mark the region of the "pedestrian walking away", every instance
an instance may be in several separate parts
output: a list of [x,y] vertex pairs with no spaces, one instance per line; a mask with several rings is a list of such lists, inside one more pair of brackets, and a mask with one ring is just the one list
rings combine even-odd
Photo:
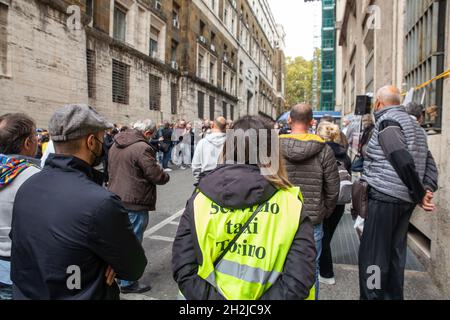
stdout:
[[[331,244],[334,234],[345,211],[345,203],[340,203],[339,200],[337,205],[330,217],[324,219],[323,224],[323,230],[324,236],[322,242],[322,251],[319,260],[319,269],[320,271],[319,282],[324,284],[333,285],[337,282],[336,281],[333,269],[333,262],[331,248]],[[340,171],[339,174],[341,178],[342,174],[341,170],[345,170],[344,175],[351,181],[351,162],[346,149],[342,142],[342,134],[337,125],[327,122],[323,122],[319,124],[318,130],[318,134],[333,151]],[[339,199],[343,198],[341,193],[348,192],[351,197],[351,186],[346,190],[341,180],[340,194]]]
[[192,169],[194,177],[198,182],[202,176],[203,176],[217,167],[220,155],[222,152],[226,137],[225,130],[226,132],[226,119],[222,117],[218,117],[214,122],[211,129],[211,133],[205,136],[198,144],[195,151],[192,163]]
[[288,121],[292,131],[291,135],[281,135],[280,147],[285,161],[289,179],[295,186],[299,187],[303,194],[305,203],[305,215],[310,217],[314,226],[314,234],[317,254],[316,259],[316,298],[319,299],[319,260],[322,250],[323,228],[323,220],[332,214],[336,206],[339,194],[340,180],[335,156],[331,148],[327,145],[323,139],[316,135],[308,133],[313,123],[313,112],[311,106],[305,104],[301,104],[294,107],[291,111]]

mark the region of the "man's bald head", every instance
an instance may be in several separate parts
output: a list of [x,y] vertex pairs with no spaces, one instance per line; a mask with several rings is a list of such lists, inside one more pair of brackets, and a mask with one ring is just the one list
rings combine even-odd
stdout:
[[310,125],[313,119],[313,111],[311,106],[307,104],[298,104],[291,109],[290,116],[290,122],[294,124],[297,124]]
[[397,106],[401,104],[401,95],[400,91],[397,87],[393,86],[385,86],[378,90],[377,95],[377,102],[376,109],[377,111],[382,109],[386,107]]
[[227,120],[225,118],[221,116],[221,117],[216,118],[213,125],[213,129],[215,129],[223,133],[226,131],[227,124]]

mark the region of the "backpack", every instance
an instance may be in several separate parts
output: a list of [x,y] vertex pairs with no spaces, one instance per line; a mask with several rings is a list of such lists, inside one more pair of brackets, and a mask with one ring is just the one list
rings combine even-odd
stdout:
[[352,177],[348,172],[345,167],[344,164],[338,161],[337,164],[338,164],[340,183],[340,187],[339,198],[337,204],[338,205],[343,205],[351,203],[352,199],[352,188],[353,184],[352,181]]

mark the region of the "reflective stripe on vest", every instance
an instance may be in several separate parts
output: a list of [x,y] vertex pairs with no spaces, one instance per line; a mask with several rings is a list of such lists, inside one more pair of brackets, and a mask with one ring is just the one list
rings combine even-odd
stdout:
[[200,192],[194,202],[195,223],[198,241],[203,255],[203,263],[199,268],[198,275],[210,283],[228,300],[257,300],[276,282],[283,270],[286,258],[298,229],[302,209],[301,194],[299,188],[293,188],[286,190],[280,190],[269,200],[219,264],[215,270],[213,263],[225,249],[255,210],[257,206],[243,210],[232,210],[221,207]]

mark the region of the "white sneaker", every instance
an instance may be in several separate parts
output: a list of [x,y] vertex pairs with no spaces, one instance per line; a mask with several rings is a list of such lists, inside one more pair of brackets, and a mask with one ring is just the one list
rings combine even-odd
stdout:
[[165,171],[163,172],[172,172],[173,170],[169,168],[167,168],[163,170]]
[[180,170],[185,170],[188,169],[184,166],[180,166]]
[[334,277],[332,278],[324,278],[320,276],[319,277],[319,282],[326,285],[335,285],[336,283],[336,281]]

